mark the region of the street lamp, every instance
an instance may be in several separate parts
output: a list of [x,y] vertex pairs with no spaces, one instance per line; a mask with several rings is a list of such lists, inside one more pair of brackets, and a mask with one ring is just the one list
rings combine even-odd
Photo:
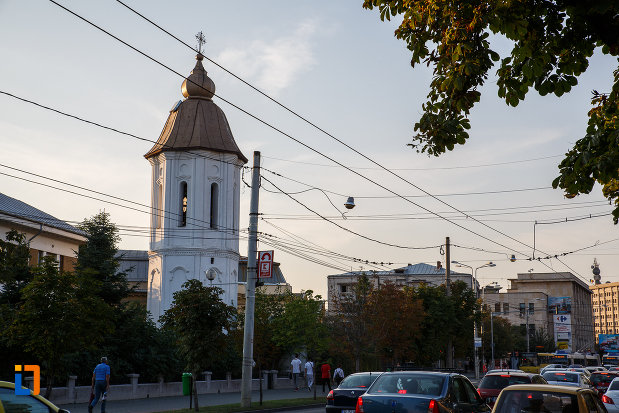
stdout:
[[[467,267],[471,269],[471,287],[475,293],[475,297],[477,300],[478,296],[477,282],[476,275],[476,271],[481,268],[488,267],[493,267],[497,265],[491,262],[489,262],[476,268],[459,262],[455,260],[452,260],[451,263],[455,264],[461,267]],[[479,362],[478,351],[476,346],[477,336],[477,326],[474,320],[474,348],[475,377],[477,381],[479,378]]]

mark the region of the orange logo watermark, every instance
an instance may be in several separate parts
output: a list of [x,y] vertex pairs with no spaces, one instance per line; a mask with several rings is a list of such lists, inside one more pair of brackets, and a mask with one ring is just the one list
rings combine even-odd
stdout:
[[[29,371],[33,372],[33,389],[32,394],[37,396],[40,392],[40,365],[23,365],[23,371]],[[27,388],[23,388],[22,381],[22,365],[15,365],[15,395],[29,395],[31,391]]]

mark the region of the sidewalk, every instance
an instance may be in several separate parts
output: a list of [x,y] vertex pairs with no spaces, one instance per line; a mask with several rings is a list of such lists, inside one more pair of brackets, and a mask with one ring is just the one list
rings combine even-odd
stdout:
[[[113,399],[106,404],[106,413],[147,413],[186,408],[189,408],[189,396],[176,396],[172,397],[165,397],[114,401]],[[234,392],[232,393],[206,394],[198,396],[200,407],[205,406],[222,405],[229,404],[240,403],[240,392]],[[292,399],[313,397],[314,392],[290,389],[274,389],[270,390],[263,390],[263,401],[270,400]],[[78,404],[69,404],[58,406],[68,410],[72,413],[87,413],[87,403],[82,403]],[[326,403],[326,397],[327,393],[322,393],[321,389],[317,389],[316,396],[316,404]],[[255,390],[252,394],[252,407],[259,404],[259,392]],[[98,413],[100,410],[101,402],[99,402],[93,411]]]

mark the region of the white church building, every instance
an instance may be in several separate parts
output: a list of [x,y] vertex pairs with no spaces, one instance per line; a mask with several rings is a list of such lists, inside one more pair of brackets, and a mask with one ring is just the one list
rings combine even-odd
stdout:
[[203,55],[198,53],[196,65],[190,75],[182,84],[181,90],[185,99],[176,103],[170,113],[157,142],[144,156],[152,165],[150,241],[148,256],[147,307],[155,321],[172,305],[174,293],[189,279],[196,279],[223,289],[222,301],[237,307],[239,268],[239,234],[240,172],[247,159],[241,152],[235,141],[224,113],[212,100],[216,88],[202,65]]

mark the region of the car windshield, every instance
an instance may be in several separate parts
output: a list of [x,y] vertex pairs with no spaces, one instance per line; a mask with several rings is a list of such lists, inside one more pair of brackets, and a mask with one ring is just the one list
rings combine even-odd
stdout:
[[590,378],[591,382],[595,385],[598,385],[604,383],[604,384],[608,384],[616,377],[615,375],[607,374],[592,374]]
[[353,388],[357,387],[361,388],[365,388],[369,387],[372,383],[379,375],[379,373],[375,374],[359,374],[351,375],[347,377],[340,383],[339,387],[346,388]]
[[502,389],[510,385],[515,384],[525,384],[532,383],[528,376],[502,375],[486,375],[480,383],[478,387],[481,389]]
[[578,374],[565,372],[547,372],[542,375],[548,381],[556,381],[570,383],[578,383]]
[[511,391],[503,391],[495,408],[494,413],[521,413],[525,412],[536,413],[540,412],[553,413],[578,412],[578,403],[576,395],[557,392],[534,391],[520,390],[513,390]]
[[387,374],[380,376],[368,391],[369,394],[415,394],[437,396],[441,395],[446,376],[440,375],[425,374],[405,373],[399,373],[395,374]]

